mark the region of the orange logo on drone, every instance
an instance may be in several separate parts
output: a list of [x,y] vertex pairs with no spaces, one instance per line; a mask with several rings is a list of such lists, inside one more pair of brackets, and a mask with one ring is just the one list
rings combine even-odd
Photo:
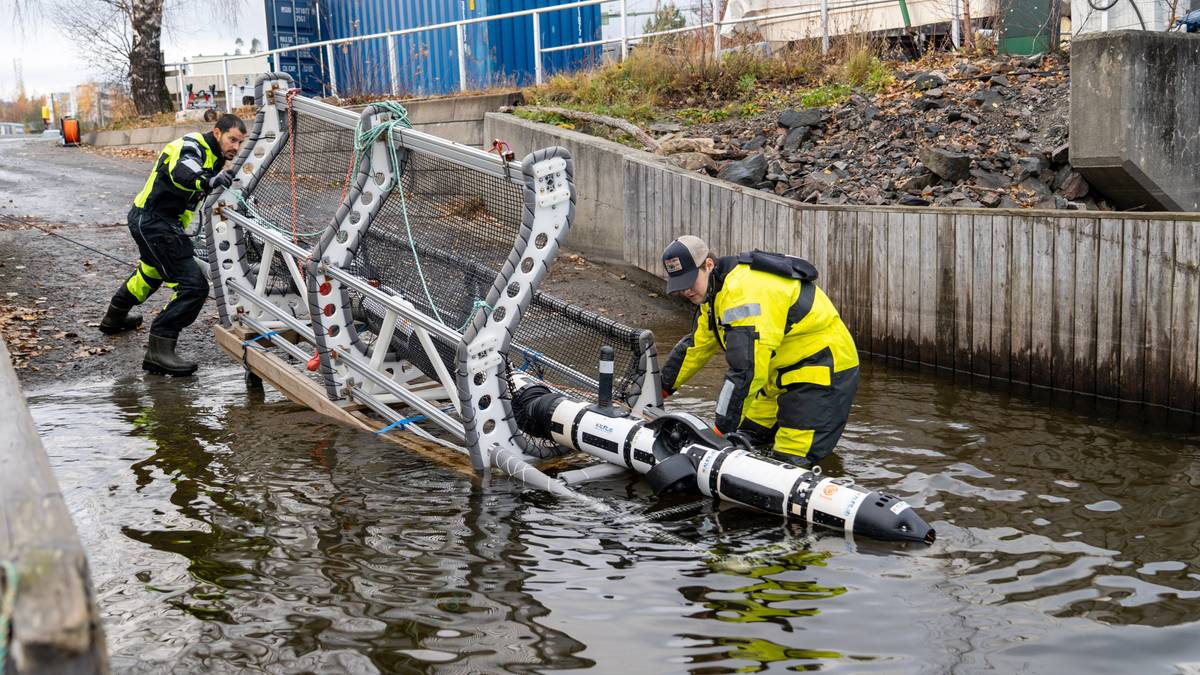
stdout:
[[825,497],[832,497],[837,491],[839,487],[835,484],[829,484],[824,487],[822,491]]

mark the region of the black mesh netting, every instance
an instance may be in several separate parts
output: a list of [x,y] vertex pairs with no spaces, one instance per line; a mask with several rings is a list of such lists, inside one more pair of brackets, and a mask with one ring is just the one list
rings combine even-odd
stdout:
[[[387,291],[401,295],[424,313],[461,332],[477,311],[488,311],[482,305],[516,241],[521,225],[523,188],[508,180],[464,168],[425,153],[401,151],[402,191],[394,189],[370,223],[348,271]],[[638,381],[638,337],[641,332],[538,292],[523,316],[509,354],[509,367],[530,372],[560,391],[593,400],[599,347],[607,344],[617,350],[614,395],[622,399],[636,393],[631,386]],[[337,212],[353,151],[353,131],[301,115],[294,120],[295,156],[285,145],[248,197],[257,213],[291,237],[293,175],[295,185],[297,238],[303,247],[312,247]],[[391,341],[389,359],[409,361],[430,378],[438,375],[410,325],[400,320]],[[353,292],[349,293],[362,338],[370,345],[380,329],[385,310],[373,301]],[[268,292],[296,292],[289,273],[277,257],[268,278]],[[435,349],[449,372],[456,371],[456,347],[434,340]],[[261,241],[247,237],[247,253],[252,266],[261,260]]]
[[[316,118],[296,115],[293,120],[293,134],[291,140],[280,151],[246,199],[258,216],[269,222],[285,236],[308,250],[315,246],[322,231],[331,224],[341,200],[354,152],[353,132]],[[279,256],[273,257],[266,288],[267,293],[297,293],[292,276]],[[246,234],[247,258],[256,279],[262,252],[262,243],[256,236]],[[249,208],[242,206],[241,210],[248,215]]]
[[[521,222],[522,188],[510,181],[465,169],[426,154],[409,153],[403,167],[404,204],[398,192],[393,192],[373,222],[353,265],[355,273],[401,293],[422,311],[461,332],[475,312],[487,310],[481,306],[516,241]],[[617,395],[623,394],[636,379],[639,332],[539,292],[521,320],[508,358],[513,367],[531,371],[558,389],[595,398],[594,375],[600,347],[606,343],[618,350]],[[398,329],[391,348],[432,377],[433,368],[416,338]],[[380,329],[382,310],[368,299],[363,304],[371,332]],[[439,344],[437,348],[449,372],[456,367],[453,347]]]

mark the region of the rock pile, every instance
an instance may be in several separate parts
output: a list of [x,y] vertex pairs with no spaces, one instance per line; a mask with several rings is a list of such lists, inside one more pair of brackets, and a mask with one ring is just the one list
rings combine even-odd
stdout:
[[662,153],[678,166],[810,203],[841,204],[1073,209],[1103,210],[1111,208],[1068,163],[1069,76],[1066,57],[1038,58],[946,62],[939,68],[901,72],[895,85],[879,95],[854,94],[839,105],[816,109],[791,109],[708,125],[690,127],[661,137]]

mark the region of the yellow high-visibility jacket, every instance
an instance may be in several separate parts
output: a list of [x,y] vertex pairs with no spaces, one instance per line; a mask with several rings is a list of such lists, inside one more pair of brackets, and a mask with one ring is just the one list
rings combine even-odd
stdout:
[[816,284],[817,271],[809,262],[794,257],[758,251],[719,259],[710,276],[708,299],[699,307],[693,331],[676,344],[661,371],[664,389],[673,392],[705,365],[719,347],[725,351],[729,367],[717,402],[716,427],[724,434],[737,429],[750,402],[773,378],[776,391],[803,383],[830,386],[834,374],[860,365],[855,344],[832,302]]
[[207,189],[206,179],[222,169],[225,158],[213,150],[218,145],[211,132],[205,133],[192,132],[165,145],[141,192],[135,197],[134,205],[171,220],[178,219],[182,226],[186,227],[194,216],[195,211]]

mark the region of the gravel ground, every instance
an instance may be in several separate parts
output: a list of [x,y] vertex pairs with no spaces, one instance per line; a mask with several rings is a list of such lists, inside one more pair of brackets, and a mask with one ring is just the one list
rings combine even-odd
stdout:
[[[81,246],[86,245],[131,264],[138,255],[124,223],[131,198],[142,187],[151,161],[77,148],[64,148],[39,138],[0,142],[0,327],[24,385],[112,378],[128,372],[139,372],[147,335],[146,328],[111,338],[96,328],[110,297],[132,268]],[[596,264],[568,251],[563,253],[544,286],[548,292],[634,326],[667,327],[663,338],[674,339],[685,327],[691,310],[661,295],[661,281],[639,270]],[[205,368],[228,363],[212,336],[211,327],[217,323],[216,309],[209,302],[194,325],[181,335],[179,351]],[[161,291],[142,307],[149,324],[168,296]]]

